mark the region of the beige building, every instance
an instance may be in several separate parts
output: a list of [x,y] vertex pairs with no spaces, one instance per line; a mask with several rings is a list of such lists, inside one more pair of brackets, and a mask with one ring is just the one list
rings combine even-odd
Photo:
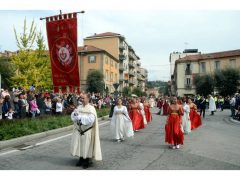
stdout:
[[87,76],[90,70],[98,70],[103,74],[104,78],[105,88],[108,88],[110,93],[113,93],[115,89],[114,90],[113,84],[115,83],[119,83],[119,61],[118,59],[114,57],[106,51],[102,49],[93,46],[88,45],[81,47],[78,48],[78,54],[80,73],[80,85],[81,91],[86,91],[87,87]]
[[240,49],[236,50],[226,51],[213,53],[194,55],[186,56],[186,57],[176,60],[175,64],[175,68],[172,82],[174,85],[174,90],[176,95],[179,96],[187,95],[192,94],[196,94],[196,89],[193,83],[194,79],[195,76],[199,74],[199,75],[212,74],[216,71],[228,68],[228,67],[235,68],[240,68]]
[[138,73],[139,75],[140,71],[138,71],[138,67],[140,60],[140,59],[136,54],[134,50],[126,41],[124,36],[118,33],[106,32],[107,33],[95,34],[92,36],[86,37],[84,40],[84,45],[91,45],[104,50],[110,54],[114,57],[119,60],[119,86],[118,91],[122,91],[123,87],[124,87],[128,86],[132,88],[137,87],[139,86],[138,77]]

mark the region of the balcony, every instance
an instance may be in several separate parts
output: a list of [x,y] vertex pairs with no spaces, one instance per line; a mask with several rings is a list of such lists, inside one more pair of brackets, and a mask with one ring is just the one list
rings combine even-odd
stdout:
[[121,50],[125,50],[126,48],[121,44],[120,43],[119,49]]
[[137,85],[137,80],[132,78],[129,80],[129,84],[136,85]]
[[135,75],[134,71],[129,71],[129,76],[133,76],[132,77]]
[[121,76],[120,78],[119,76],[119,82],[125,81],[123,80],[125,79]]
[[137,67],[137,72],[140,73],[141,73],[140,69],[138,68]]
[[123,64],[120,64],[119,67],[119,71],[124,71],[124,69]]
[[119,60],[121,61],[126,60],[126,56],[122,54],[119,55]]
[[186,69],[185,71],[185,75],[192,75],[192,71],[190,69]]
[[141,67],[139,66],[141,66],[141,62],[137,61],[137,66]]
[[133,62],[129,62],[129,67],[131,68],[135,68],[135,64]]
[[192,89],[192,84],[185,84],[185,88],[188,89]]

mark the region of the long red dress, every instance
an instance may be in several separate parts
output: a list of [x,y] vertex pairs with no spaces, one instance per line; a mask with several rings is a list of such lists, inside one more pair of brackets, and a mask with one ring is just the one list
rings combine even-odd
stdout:
[[196,109],[197,111],[197,108],[195,104],[191,104],[190,107],[190,111],[189,115],[191,123],[191,130],[195,129],[202,125],[201,116],[197,113]]
[[169,115],[167,120],[167,124],[165,126],[165,142],[172,145],[182,145],[183,143],[184,138],[183,133],[181,129],[181,117],[180,119],[181,114],[183,114],[182,110],[179,106],[177,111],[172,109],[170,105],[168,113],[169,113]]
[[167,100],[165,100],[163,106],[163,115],[168,115],[168,114],[169,102],[168,104]]
[[150,105],[148,103],[144,103],[144,110],[146,119],[148,123],[152,120],[152,113],[150,111]]
[[133,129],[134,131],[137,130],[145,128],[143,117],[141,113],[140,112],[140,108],[138,104],[130,104],[129,107],[129,116],[132,121]]

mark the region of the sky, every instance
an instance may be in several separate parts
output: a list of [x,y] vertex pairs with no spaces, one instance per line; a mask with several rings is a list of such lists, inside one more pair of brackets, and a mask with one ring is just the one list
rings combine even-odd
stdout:
[[[170,78],[170,71],[169,56],[171,52],[176,51],[182,52],[185,48],[197,48],[201,53],[206,53],[230,50],[240,49],[240,10],[204,10],[148,9],[144,10],[122,9],[89,9],[83,14],[78,14],[78,45],[83,45],[83,38],[97,33],[110,32],[119,33],[125,36],[127,43],[131,45],[141,60],[142,67],[146,68],[149,73],[149,80],[161,80],[168,81]],[[22,32],[24,18],[26,18],[28,27],[33,19],[37,25],[37,29],[42,31],[45,37],[45,41],[47,45],[45,21],[40,21],[38,18],[59,14],[59,10],[0,10],[0,51],[8,50],[13,51],[17,50],[13,27],[15,27],[18,34]],[[72,12],[71,10],[63,10],[63,13]]]

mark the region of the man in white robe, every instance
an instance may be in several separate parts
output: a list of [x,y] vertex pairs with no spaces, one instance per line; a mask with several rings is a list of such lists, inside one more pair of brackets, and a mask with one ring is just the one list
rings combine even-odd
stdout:
[[85,169],[88,168],[91,162],[90,161],[93,157],[96,161],[100,161],[102,160],[102,156],[100,143],[99,132],[98,121],[96,112],[95,108],[91,105],[89,104],[90,98],[90,96],[86,94],[82,94],[81,98],[83,105],[78,106],[71,114],[71,118],[74,123],[74,128],[72,136],[71,149],[71,154],[74,156],[78,156],[79,160],[77,164],[75,165],[80,166],[81,166]]
[[216,105],[214,99],[210,94],[209,96],[209,110],[211,113],[211,115],[214,115],[214,111],[216,111]]

